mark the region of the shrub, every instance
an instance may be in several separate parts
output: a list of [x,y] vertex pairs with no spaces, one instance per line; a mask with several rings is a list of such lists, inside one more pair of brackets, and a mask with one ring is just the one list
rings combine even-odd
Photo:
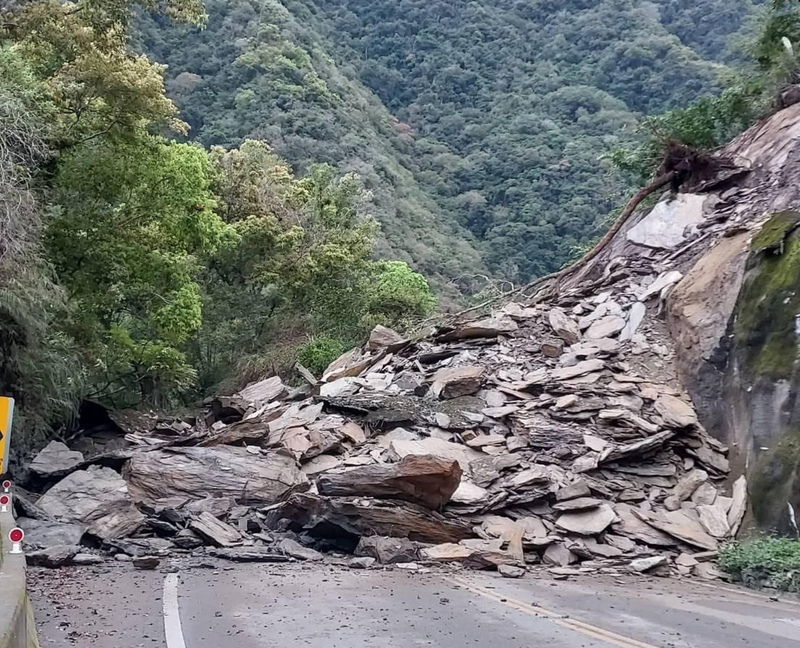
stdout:
[[298,361],[304,366],[317,376],[321,375],[330,363],[347,350],[345,344],[341,341],[337,339],[323,335],[319,335],[311,338],[308,342],[301,347],[298,352]]
[[800,592],[800,540],[790,538],[764,537],[760,538],[731,543],[721,548],[718,563],[720,568],[738,580],[742,580],[749,585],[766,582],[779,589]]

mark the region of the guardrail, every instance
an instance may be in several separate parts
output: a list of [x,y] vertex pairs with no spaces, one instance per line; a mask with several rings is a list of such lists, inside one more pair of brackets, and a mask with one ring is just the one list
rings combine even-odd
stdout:
[[12,507],[9,506],[7,511],[0,510],[0,648],[39,648],[32,607],[27,593],[25,557],[23,553],[10,553],[11,545],[7,535],[16,525]]

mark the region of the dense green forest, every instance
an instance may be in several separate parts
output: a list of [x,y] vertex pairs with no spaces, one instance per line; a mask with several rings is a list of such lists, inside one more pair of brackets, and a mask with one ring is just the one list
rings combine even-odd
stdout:
[[[800,1],[774,0],[757,25],[749,20],[754,8],[748,0],[649,3],[630,0],[479,0],[462,4],[412,1],[244,0],[33,0],[1,5],[0,26],[0,393],[16,397],[19,445],[41,441],[67,420],[81,399],[95,399],[113,407],[178,405],[277,371],[289,378],[297,359],[316,373],[379,323],[405,331],[435,312],[436,307],[501,279],[519,282],[558,267],[596,235],[632,185],[652,172],[669,137],[700,148],[718,145],[773,107],[777,90],[800,79],[793,43],[800,43]],[[732,47],[739,37],[750,43],[748,53]]]
[[316,371],[379,323],[401,328],[431,313],[437,303],[425,279],[402,261],[376,260],[372,250],[378,226],[367,210],[369,198],[359,178],[324,164],[309,165],[301,178],[263,141],[247,139],[234,148],[204,147],[181,141],[189,129],[164,91],[163,69],[127,46],[136,9],[160,10],[165,19],[194,24],[204,20],[202,4],[194,1],[83,0],[77,5],[40,0],[3,16],[4,36],[0,54],[0,214],[0,393],[13,395],[18,403],[16,423],[29,441],[47,434],[53,424],[64,420],[80,398],[93,398],[120,408],[146,402],[161,407],[179,404],[228,382],[232,387],[275,371],[287,372],[298,355]]
[[495,277],[521,282],[561,267],[578,247],[595,237],[629,186],[602,157],[613,147],[636,140],[636,124],[643,115],[685,105],[699,97],[715,93],[733,35],[741,31],[754,8],[749,0],[674,0],[658,3],[635,0],[480,0],[458,4],[444,0],[208,0],[205,29],[166,29],[155,20],[141,26],[143,50],[169,66],[169,89],[199,142],[232,146],[248,136],[267,140],[300,171],[319,159],[360,174],[374,197],[374,211],[389,247],[384,252],[399,256],[441,283],[488,269]]

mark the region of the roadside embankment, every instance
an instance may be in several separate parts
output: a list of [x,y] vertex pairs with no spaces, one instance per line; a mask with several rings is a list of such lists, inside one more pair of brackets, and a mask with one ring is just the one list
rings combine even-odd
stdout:
[[24,554],[9,554],[7,534],[16,525],[12,512],[2,512],[0,518],[0,648],[39,648],[33,615],[33,611],[27,592],[25,559]]

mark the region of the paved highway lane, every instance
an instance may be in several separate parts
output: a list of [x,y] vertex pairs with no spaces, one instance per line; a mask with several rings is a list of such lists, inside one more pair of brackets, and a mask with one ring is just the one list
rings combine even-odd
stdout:
[[545,578],[504,579],[495,574],[469,572],[417,574],[400,571],[361,571],[319,565],[233,565],[221,563],[215,568],[184,569],[178,574],[132,571],[129,565],[115,564],[98,568],[72,568],[56,571],[32,570],[32,591],[43,648],[85,647],[90,648],[292,648],[297,647],[326,648],[391,648],[491,646],[495,648],[654,648],[800,648],[800,604],[791,600],[772,601],[767,597],[740,590],[660,579],[591,577],[556,582]]

